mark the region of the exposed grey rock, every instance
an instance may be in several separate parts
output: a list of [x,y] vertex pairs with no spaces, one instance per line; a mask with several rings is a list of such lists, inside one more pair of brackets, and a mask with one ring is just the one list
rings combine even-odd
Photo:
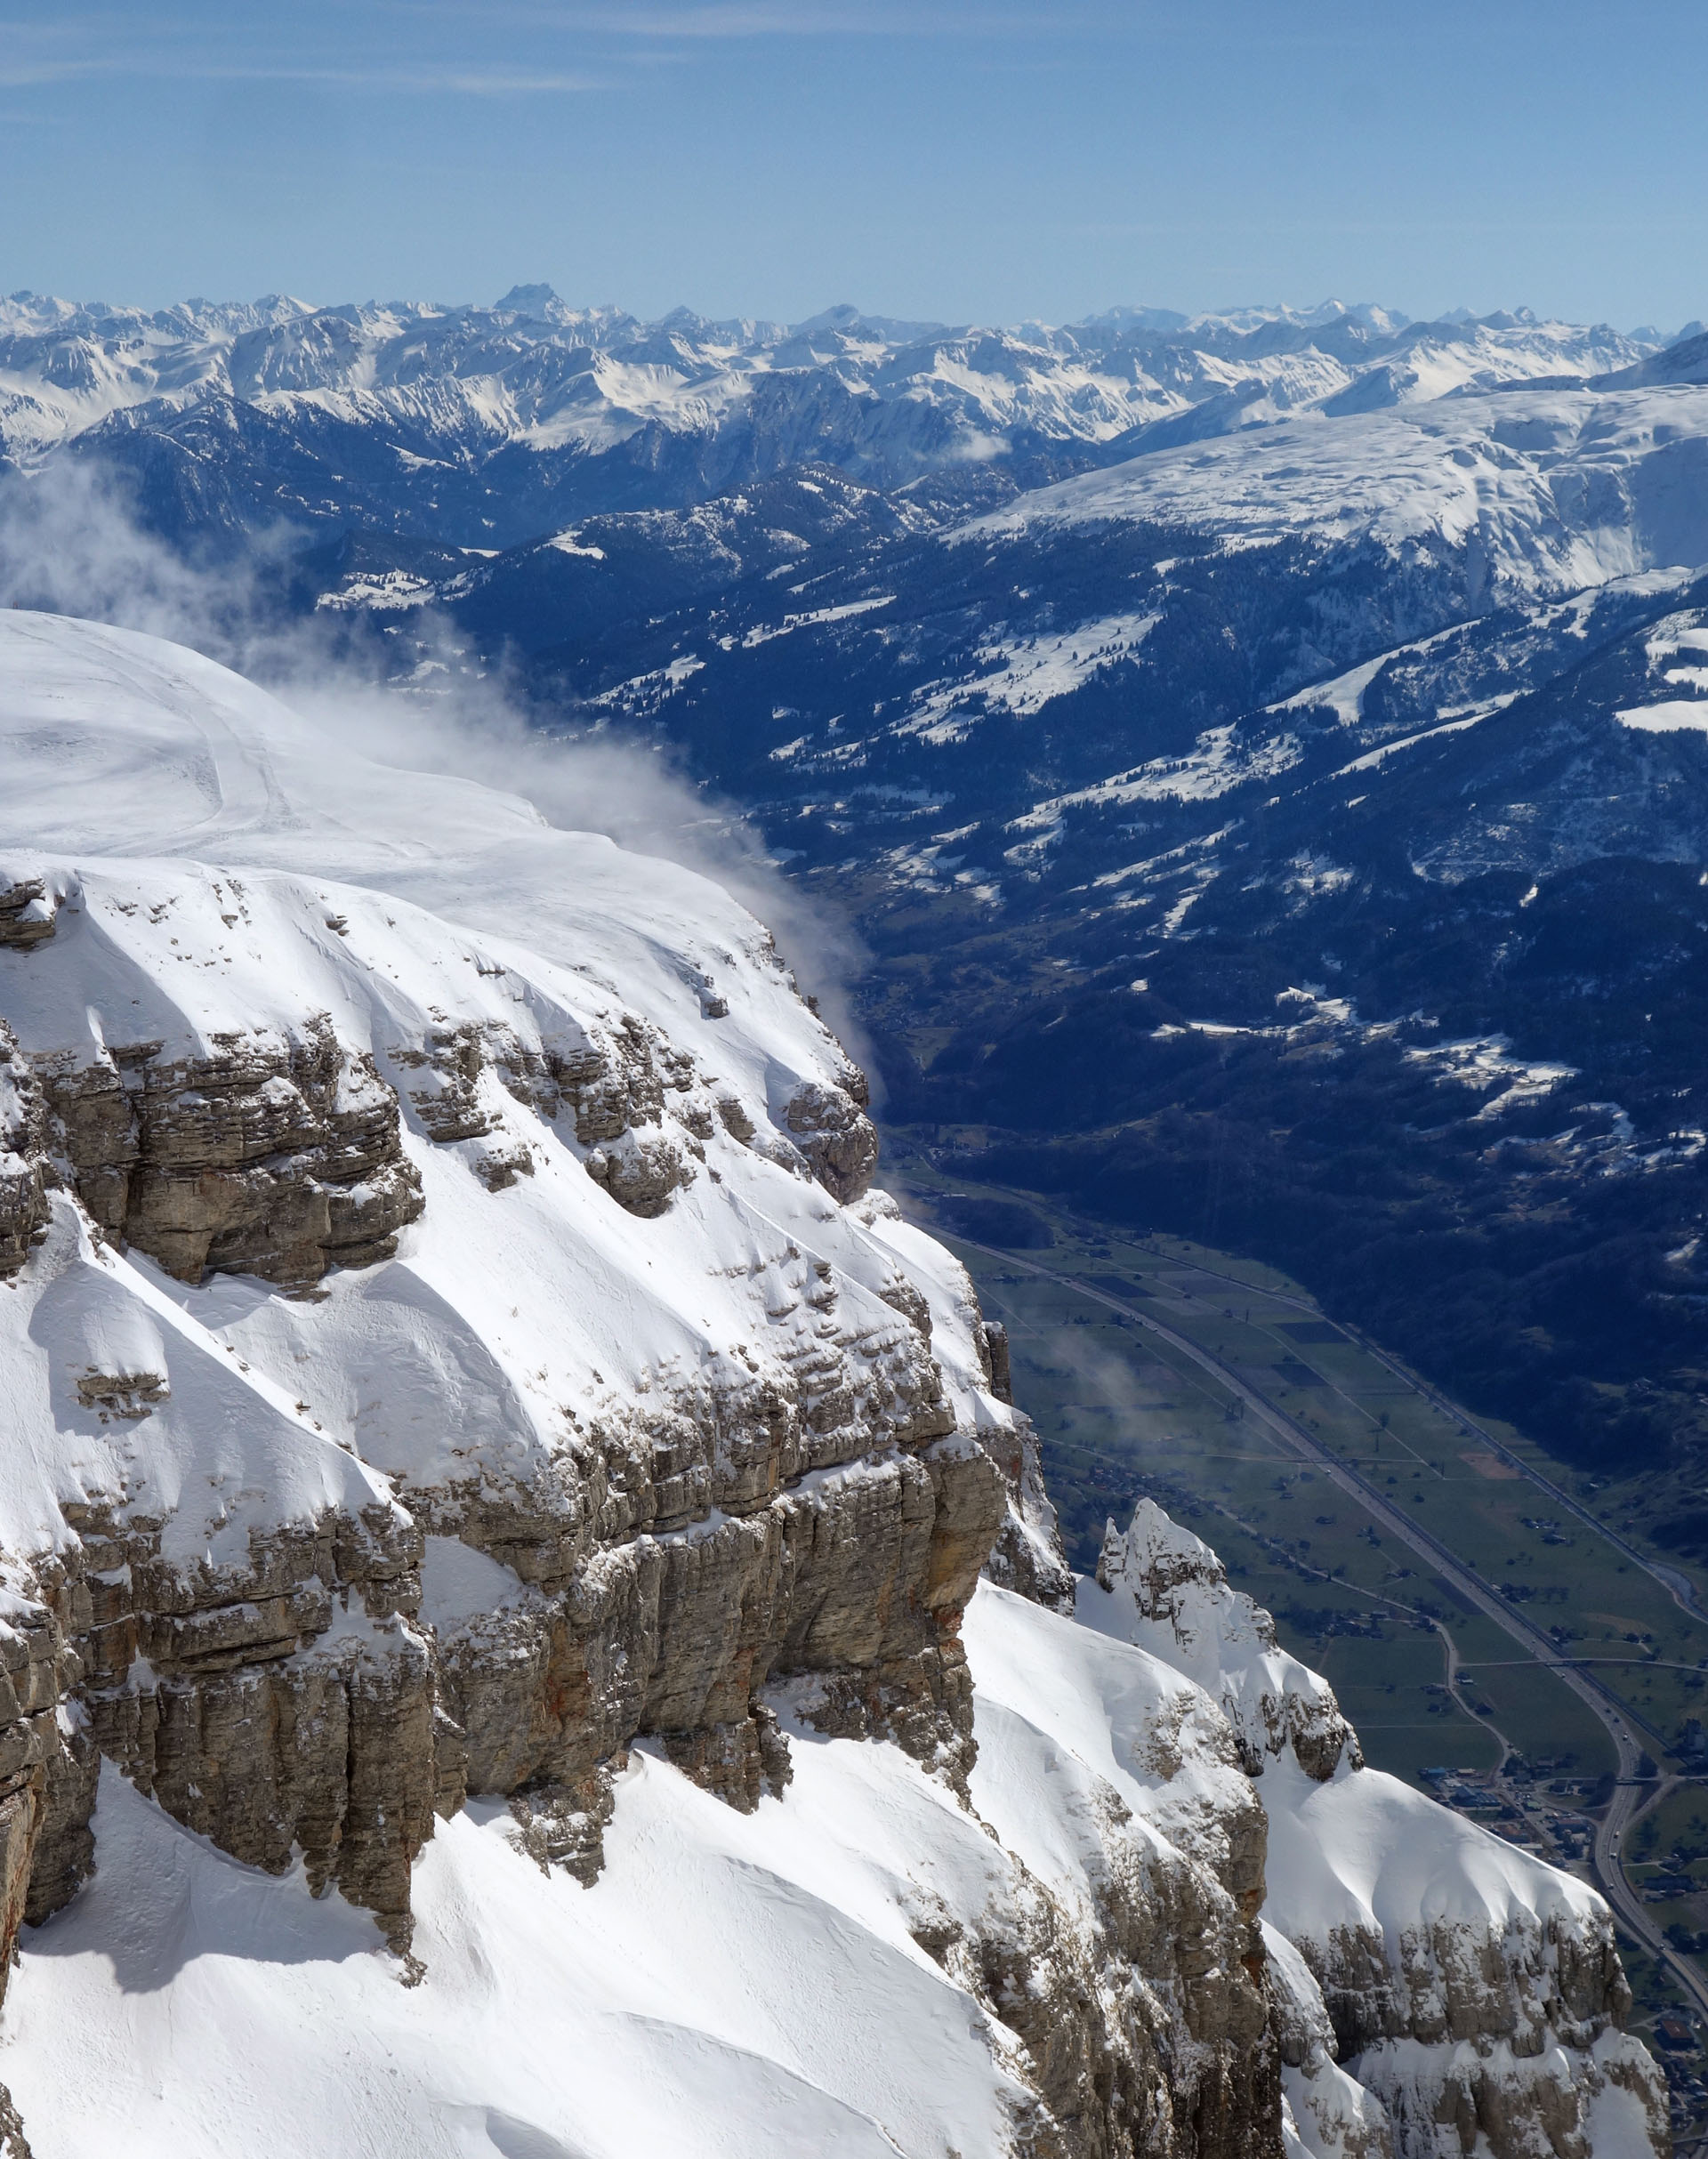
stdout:
[[[53,1317],[52,1354],[24,1365],[50,1433],[70,1435],[43,1527],[0,1615],[0,1951],[73,1897],[98,1857],[89,1831],[101,1760],[221,1850],[367,1909],[412,1980],[411,1865],[437,1825],[477,1797],[508,1802],[515,1841],[538,1865],[596,1878],[617,1772],[633,1746],[654,1750],[737,1810],[772,1804],[818,1735],[893,1742],[941,1783],[925,1802],[977,1833],[972,1684],[961,1626],[980,1569],[1058,1608],[1072,1599],[1030,1426],[1005,1400],[1005,1337],[984,1321],[963,1269],[886,1214],[859,1075],[777,1081],[763,1057],[742,1065],[753,1108],[649,1021],[590,995],[584,1023],[528,985],[549,1019],[527,1036],[508,989],[468,1019],[418,998],[406,1039],[363,1053],[311,1010],[257,1033],[74,1043],[82,1002],[5,1067],[10,1299]],[[1172,1800],[1162,1833],[1100,1777],[1073,1802],[1086,1894],[1051,1891],[993,1841],[988,1909],[944,1924],[922,1891],[918,1938],[1000,2023],[1016,2062],[1015,2151],[1057,2159],[1281,2159],[1283,2077],[1306,2077],[1330,2118],[1364,2131],[1324,2036],[1358,2049],[1401,2121],[1471,2120],[1511,2159],[1539,2123],[1573,2127],[1567,2100],[1502,2065],[1601,2044],[1617,2012],[1617,1967],[1584,1936],[1511,1947],[1420,1937],[1413,1965],[1388,1941],[1335,1936],[1312,1953],[1328,2010],[1280,2012],[1260,1935],[1266,1828],[1253,1774],[1287,1748],[1320,1780],[1350,1768],[1357,1745],[1325,1688],[1279,1652],[1267,1617],[1231,1593],[1212,1553],[1143,1511],[1103,1570],[1163,1660],[1203,1676],[1121,1741]],[[753,1179],[713,1242],[721,1317],[629,1359],[568,1360],[497,1438],[375,1453],[358,1418],[334,1440],[287,1390],[318,1341],[384,1341],[375,1283],[332,1284],[320,1308],[219,1285],[171,1314],[87,1224],[194,1282],[224,1269],[312,1291],[335,1266],[380,1259],[422,1204],[409,1148],[439,1180],[469,1173],[446,1218],[520,1222],[552,1190],[572,1195],[560,1228],[637,1256],[627,1296],[674,1234],[673,1296],[692,1289],[702,1208],[721,1170]],[[1382,2050],[1435,2043],[1436,2029],[1491,2049],[1492,2067],[1402,2088]],[[323,893],[290,930],[368,970],[363,905]],[[460,1389],[435,1367],[391,1432],[447,1404],[472,1423],[487,1379]],[[66,916],[57,942],[0,967],[61,967],[85,929]],[[459,939],[446,980],[512,971]],[[616,1221],[566,1165],[578,1164],[636,1222]],[[439,1293],[426,1269],[384,1277],[406,1294]],[[1642,2085],[1640,2049],[1597,2067]],[[670,1223],[649,1228],[704,1170],[707,1180]],[[457,1355],[467,1339],[447,1325],[431,1346]]]
[[43,877],[27,875],[10,876],[0,868],[0,947],[27,951],[53,937],[60,898]]
[[806,1082],[790,1099],[783,1112],[787,1129],[821,1182],[841,1204],[858,1199],[869,1188],[880,1153],[876,1132],[863,1108],[868,1094],[864,1075],[856,1067],[848,1067],[841,1086]]
[[[78,1672],[47,1607],[9,1588],[0,1593],[0,2001],[4,2001],[20,1924],[68,1900],[89,1872],[86,1830],[77,1820],[77,1776],[87,1753],[75,1731],[69,1746],[60,1727],[58,1704]],[[4,2139],[15,2125],[8,2098],[0,2086],[0,2154],[9,2149]],[[49,1883],[46,1897],[38,1895],[33,1875],[39,1860]]]
[[[1664,2086],[1650,2058],[1621,2028],[1631,2002],[1607,1909],[1577,1890],[1567,1897],[1552,1871],[1492,1840],[1403,1785],[1362,1768],[1362,1752],[1328,1685],[1278,1647],[1271,1617],[1229,1584],[1216,1555],[1148,1500],[1140,1502],[1126,1534],[1110,1526],[1097,1574],[1112,1626],[1216,1695],[1259,1792],[1269,1791],[1270,1765],[1288,1772],[1290,1756],[1310,1780],[1383,1813],[1275,1814],[1271,1841],[1288,1854],[1267,1915],[1287,1936],[1299,1965],[1292,1986],[1293,2026],[1307,1988],[1319,1997],[1305,2021],[1329,2033],[1341,2067],[1386,2110],[1394,2159],[1436,2159],[1447,2144],[1513,2159],[1591,2159],[1584,2129],[1595,2098],[1610,2082],[1623,2083],[1645,2108],[1656,2148],[1664,2150]],[[1416,1921],[1350,1924],[1319,1917],[1301,1869],[1338,1881],[1335,1861],[1318,1848],[1340,1820],[1366,1849],[1362,1897],[1382,1909],[1381,1870],[1401,1869]],[[1383,2150],[1373,2127],[1352,2115],[1295,2027],[1288,2068],[1314,2066],[1315,2091],[1295,2083],[1293,2095],[1332,2121],[1343,2150]],[[1282,1791],[1277,1810],[1298,1806]],[[1426,1840],[1427,1861],[1408,1849]]]
[[1011,1406],[1013,1399],[1010,1344],[1006,1327],[1002,1322],[981,1321],[979,1339],[989,1376],[990,1390],[996,1399]]
[[858,1464],[804,1491],[782,1491],[760,1511],[693,1531],[642,1537],[596,1553],[561,1591],[534,1594],[514,1610],[477,1616],[439,1641],[440,1701],[462,1737],[469,1792],[504,1793],[581,1783],[639,1736],[656,1733],[680,1768],[744,1810],[788,1777],[787,1747],[761,1691],[782,1681],[802,1682],[791,1697],[824,1705],[825,1725],[892,1733],[915,1754],[955,1774],[971,1740],[971,1696],[957,1636],[959,1617],[1001,1512],[1000,1482],[985,1455],[950,1440],[914,1456]]
[[1335,2159],[1395,2159],[1394,2130],[1386,2108],[1340,2066],[1334,2029],[1309,1970],[1293,1945],[1266,1927],[1264,1978],[1286,2099],[1306,2149],[1335,2155]]
[[[481,1082],[488,1073],[514,1101],[573,1133],[589,1173],[628,1212],[656,1217],[696,1174],[697,1145],[713,1131],[711,1102],[688,1097],[697,1083],[692,1059],[669,1043],[660,1029],[632,1013],[622,1013],[610,1026],[560,1031],[542,1050],[529,1049],[512,1030],[467,1024],[434,1029],[421,1045],[394,1044],[389,1060],[405,1073],[407,1099],[429,1137],[440,1145],[478,1140],[488,1142],[469,1156],[471,1165],[493,1191],[533,1172],[533,1157],[523,1137],[504,1131],[503,1108]],[[735,1097],[727,1097],[728,1115],[743,1115]]]
[[20,2117],[9,2092],[4,2085],[0,2085],[0,2159],[34,2159]]
[[19,1052],[15,1036],[0,1016],[0,1282],[20,1269],[47,1220],[44,1150],[45,1104],[29,1064]]
[[100,1756],[108,1757],[178,1818],[247,1863],[282,1873],[301,1850],[313,1887],[335,1880],[349,1900],[372,1909],[395,1946],[408,1946],[408,1865],[430,1833],[435,1787],[431,1650],[403,1616],[418,1596],[419,1534],[378,1509],[367,1522],[328,1516],[309,1534],[283,1534],[254,1545],[246,1567],[184,1567],[160,1557],[159,1535],[117,1521],[109,1510],[77,1510],[80,1542],[43,1571],[47,1626],[77,1725],[62,1747],[42,1749],[42,1811],[29,1887],[30,1919],[38,1923],[73,1895],[93,1863],[89,1829]]
[[[1262,1894],[1264,1815],[1253,1792],[1236,1784],[1232,1812],[1219,1812],[1216,1835],[1196,1854],[1158,1838],[1108,1785],[1098,1783],[1074,1815],[1076,1838],[1091,1851],[1094,1900],[1085,1905],[1054,1892],[1011,1856],[1007,1888],[972,1928],[956,1921],[939,1901],[923,1896],[910,1927],[918,1943],[1021,2040],[1037,2108],[1015,2124],[1018,2152],[1076,2159],[1281,2159],[1280,2057],[1266,1992],[1264,1954],[1253,1915]],[[1209,1739],[1230,1768],[1234,1752],[1224,1729]]]
[[1465,2150],[1594,2159],[1585,2124],[1590,2104],[1607,2082],[1623,2086],[1642,2106],[1656,2148],[1666,2149],[1666,2091],[1664,2079],[1644,2050],[1622,2034],[1631,1996],[1615,1947],[1611,1921],[1604,1911],[1597,1919],[1543,1917],[1517,1929],[1439,1919],[1388,1935],[1367,1929],[1333,1929],[1325,1938],[1301,1933],[1296,1944],[1319,1984],[1344,2068],[1382,2101],[1392,2121],[1396,2159],[1434,2159],[1445,2131]]
[[1266,1760],[1289,1749],[1309,1776],[1325,1782],[1344,1759],[1356,1767],[1363,1760],[1358,1741],[1326,1681],[1280,1647],[1271,1615],[1229,1585],[1223,1564],[1212,1550],[1148,1499],[1140,1501],[1125,1534],[1109,1522],[1097,1567],[1097,1584],[1127,1610],[1129,1637],[1205,1686],[1228,1715],[1249,1773],[1261,1776]]
[[230,1036],[210,1057],[165,1060],[157,1043],[107,1048],[83,1060],[69,1053],[40,1059],[36,1068],[79,1197],[106,1236],[144,1251],[179,1278],[196,1283],[209,1270],[251,1273],[291,1288],[313,1285],[334,1265],[368,1265],[395,1252],[397,1231],[421,1213],[420,1179],[401,1151],[397,1100],[367,1058],[352,1056],[339,1044],[327,1015],[309,1013],[288,1044]]
[[621,1753],[572,1784],[550,1783],[535,1786],[512,1797],[510,1809],[518,1826],[515,1841],[545,1872],[557,1865],[590,1887],[603,1869],[603,1833],[615,1812],[613,1774],[625,1766],[626,1756]]
[[[76,1541],[39,1568],[42,1602],[20,1669],[33,1708],[0,1731],[0,1768],[23,1777],[13,1847],[38,1920],[72,1896],[91,1864],[89,1821],[103,1755],[180,1820],[250,1865],[281,1872],[301,1853],[312,1887],[334,1882],[407,1954],[409,1865],[435,1823],[476,1792],[517,1797],[543,1850],[596,1868],[601,1810],[585,1799],[635,1737],[653,1733],[690,1774],[740,1808],[788,1781],[788,1746],[762,1691],[810,1675],[841,1727],[889,1732],[959,1783],[970,1752],[971,1704],[957,1623],[1003,1511],[1002,1481],[988,1454],[960,1436],[922,1334],[902,1317],[877,1325],[851,1314],[801,1333],[784,1373],[689,1386],[587,1425],[557,1470],[530,1486],[469,1482],[406,1491],[415,1519],[385,1505],[251,1535],[246,1558],[189,1561],[167,1556],[162,1520],[106,1501],[66,1504]],[[423,1532],[459,1537],[503,1561],[528,1589],[518,1605],[435,1633],[417,1624]],[[99,1423],[142,1424],[172,1402],[166,1371],[87,1367],[72,1380],[78,1403]],[[836,1309],[823,1272],[792,1247],[783,1264],[814,1313]],[[77,1726],[62,1741],[53,1714],[64,1699]]]
[[987,1578],[1051,1608],[1070,1615],[1076,1600],[1076,1578],[1063,1551],[1055,1509],[1046,1492],[1036,1432],[1028,1418],[1017,1411],[1010,1429],[992,1428],[980,1436],[1008,1485],[1009,1504],[985,1569]]
[[682,1147],[665,1132],[640,1133],[626,1130],[611,1140],[592,1148],[587,1158],[588,1173],[629,1212],[646,1218],[661,1212],[675,1191],[692,1180],[694,1172]]

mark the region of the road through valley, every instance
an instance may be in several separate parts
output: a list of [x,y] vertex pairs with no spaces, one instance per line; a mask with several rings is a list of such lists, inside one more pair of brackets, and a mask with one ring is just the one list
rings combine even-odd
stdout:
[[[1655,1780],[1638,1778],[1644,1750],[1632,1713],[1577,1662],[1562,1657],[1556,1645],[1439,1539],[1397,1508],[1378,1487],[1321,1443],[1306,1427],[1265,1396],[1245,1374],[1142,1307],[1073,1276],[963,1235],[953,1240],[1118,1312],[1212,1376],[1293,1454],[1357,1502],[1383,1531],[1405,1545],[1579,1697],[1606,1728],[1615,1749],[1617,1769],[1614,1794],[1593,1839],[1593,1867],[1599,1884],[1623,1923],[1665,1967],[1696,2008],[1708,2018],[1708,1984],[1688,1958],[1676,1952],[1654,1924],[1623,1871],[1623,1847],[1634,1817],[1661,1793]],[[1480,1430],[1456,1405],[1418,1382],[1406,1368],[1385,1356],[1381,1360],[1394,1375],[1451,1416]],[[1601,1535],[1610,1535],[1591,1513],[1570,1502],[1575,1516]],[[1629,1550],[1622,1538],[1608,1537],[1622,1551]],[[1649,1572],[1657,1570],[1632,1552]],[[1450,1680],[1457,1675],[1450,1656]]]

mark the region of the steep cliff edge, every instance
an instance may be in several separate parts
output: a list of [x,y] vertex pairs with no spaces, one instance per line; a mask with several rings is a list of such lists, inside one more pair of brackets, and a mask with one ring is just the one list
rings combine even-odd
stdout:
[[[1515,1857],[1500,1905],[1478,1834],[1368,1770],[1328,1688],[1285,1655],[1206,1551],[1151,1508],[1108,1547],[1100,1588],[1067,1574],[1031,1437],[965,1272],[879,1192],[864,1085],[752,917],[703,879],[546,824],[514,797],[367,761],[241,681],[175,647],[52,617],[0,616],[0,1969],[23,1946],[0,2026],[0,2066],[42,2159],[117,2145],[141,2153],[613,2159],[633,2152],[1026,2155],[1031,2159],[1438,2158],[1437,2130],[1502,2159],[1648,2152],[1652,2067],[1615,2030],[1621,1983],[1599,1905]],[[1405,1873],[1412,1808],[1446,1846],[1427,1881]]]

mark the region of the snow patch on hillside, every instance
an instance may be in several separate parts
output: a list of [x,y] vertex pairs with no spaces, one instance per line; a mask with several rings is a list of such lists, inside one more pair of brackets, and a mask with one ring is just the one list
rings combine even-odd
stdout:
[[1072,632],[994,640],[973,650],[969,673],[949,684],[930,682],[914,692],[909,709],[892,731],[918,737],[938,746],[963,739],[987,713],[1000,711],[1022,718],[1035,713],[1052,699],[1069,694],[1102,672],[1132,658],[1160,617],[1155,614],[1126,614],[1086,622]]

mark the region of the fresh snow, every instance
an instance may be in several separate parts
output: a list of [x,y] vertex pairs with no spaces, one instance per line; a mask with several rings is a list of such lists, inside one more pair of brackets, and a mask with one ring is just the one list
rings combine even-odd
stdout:
[[1266,1915],[1289,1938],[1327,1939],[1336,1929],[1374,1929],[1393,1940],[1437,1921],[1490,1927],[1499,1937],[1519,1919],[1576,1919],[1597,1913],[1602,1901],[1591,1887],[1544,1864],[1382,1772],[1367,1768],[1317,1784],[1285,1753],[1266,1769],[1261,1791],[1270,1824]]
[[[848,620],[894,604],[896,594],[866,597],[860,600],[810,611],[788,613],[778,624],[756,625],[745,632],[739,641],[743,649],[751,649],[805,628]],[[725,650],[734,649],[737,640],[729,636],[719,640]]]
[[955,545],[1118,520],[1213,528],[1230,550],[1307,536],[1318,544],[1368,540],[1397,555],[1438,544],[1473,548],[1491,592],[1575,592],[1655,567],[1708,562],[1708,512],[1682,439],[1708,432],[1708,388],[1670,386],[1623,391],[1521,391],[1327,419],[1314,417],[1150,454],[1039,490],[946,536]]
[[987,712],[1003,711],[1022,718],[1037,713],[1052,699],[1071,693],[1097,674],[1132,657],[1160,617],[1154,613],[1120,615],[1088,621],[1069,632],[994,640],[978,647],[971,657],[974,672],[949,684],[929,682],[917,690],[894,730],[940,745],[963,739]]
[[1615,717],[1625,727],[1638,730],[1656,733],[1686,730],[1708,731],[1708,697],[1696,699],[1673,699],[1641,706],[1617,709]]
[[[802,1084],[835,1084],[843,1059],[749,914],[702,877],[546,825],[528,804],[459,781],[377,767],[214,665],[156,640],[39,616],[0,613],[0,753],[13,783],[0,814],[8,871],[42,872],[62,897],[53,943],[12,970],[6,1015],[26,1051],[89,1062],[130,1042],[158,1042],[168,1057],[204,1054],[220,1035],[283,1044],[311,1013],[327,1013],[339,1043],[407,1093],[423,1078],[406,1059],[447,1013],[536,1058],[552,1042],[580,1043],[636,1012],[711,1076],[704,1164],[657,1220],[617,1208],[586,1173],[581,1147],[484,1074],[485,1138],[439,1146],[407,1124],[404,1144],[423,1182],[427,1212],[384,1267],[334,1271],[313,1306],[233,1276],[189,1292],[149,1265],[80,1247],[68,1211],[33,1280],[48,1308],[32,1332],[20,1290],[3,1302],[20,1332],[11,1414],[61,1432],[62,1460],[40,1453],[15,1503],[0,1479],[0,1542],[28,1551],[59,1535],[57,1498],[121,1483],[125,1467],[88,1410],[47,1409],[68,1356],[109,1369],[166,1369],[173,1400],[148,1421],[149,1455],[186,1418],[189,1374],[238,1356],[243,1385],[277,1390],[285,1453],[264,1484],[228,1502],[230,1463],[196,1464],[174,1533],[242,1543],[258,1507],[295,1516],[336,1498],[360,1462],[429,1485],[482,1464],[494,1478],[527,1474],[573,1446],[575,1416],[624,1417],[647,1390],[777,1372],[815,1340],[814,1264],[834,1274],[841,1327],[872,1357],[890,1356],[909,1331],[888,1300],[907,1271],[875,1212],[837,1208],[774,1122]],[[939,1255],[939,1358],[963,1428],[1011,1417],[981,1393],[971,1292]],[[88,1280],[109,1301],[183,1315],[165,1351],[116,1368],[79,1346]],[[744,1147],[712,1112],[720,1093],[744,1102],[761,1139]],[[497,1151],[529,1167],[494,1192],[477,1172]],[[273,1430],[258,1406],[221,1408],[214,1428]],[[383,1390],[362,1383],[375,1358],[387,1371]]]
[[618,309],[572,309],[552,295],[483,308],[399,303],[320,307],[279,296],[249,304],[195,302],[152,312],[20,294],[0,301],[0,456],[28,465],[106,422],[165,427],[210,399],[237,399],[321,433],[328,422],[372,430],[406,471],[463,468],[512,445],[543,453],[610,454],[642,434],[711,437],[743,430],[774,439],[785,464],[826,453],[891,485],[929,470],[1003,455],[1019,440],[1102,446],[1162,426],[1213,433],[1288,423],[1299,415],[1407,407],[1501,384],[1627,373],[1656,351],[1656,337],[1508,315],[1413,325],[1378,308],[1247,309],[1188,318],[1119,309],[1070,327],[897,323],[837,308],[803,325],[709,321],[683,310],[648,324]]
[[[929,1918],[976,1926],[1012,1883],[1011,1853],[1073,1908],[1089,1907],[1099,1881],[1098,1813],[1114,1794],[1152,1848],[1214,1861],[1215,1825],[1243,1784],[1225,1726],[1196,1686],[1152,1655],[984,1584],[970,1607],[965,1635],[976,1684],[975,1817],[890,1744],[821,1739],[794,1727],[794,1781],[750,1818],[737,1816],[643,1748],[619,1778],[604,1873],[592,1889],[538,1870],[517,1846],[504,1807],[481,1801],[440,1828],[415,1869],[420,1986],[404,1988],[365,1914],[227,1859],[105,1769],[96,1824],[100,1872],[76,1905],[26,1941],[6,2010],[0,2063],[41,2159],[74,2159],[112,2140],[140,2159],[223,2159],[235,2149],[297,2159],[357,2148],[374,2159],[621,2159],[650,2149],[697,2159],[1003,2153],[1018,2085],[1007,2066],[1014,2042],[915,1946],[913,1930]],[[1321,2050],[1327,2021],[1295,1941],[1341,1925],[1379,1927],[1391,1942],[1423,1920],[1510,1926],[1592,1913],[1594,1894],[1377,1771],[1344,1772],[1319,1785],[1283,1754],[1258,1786],[1270,1821],[1266,1940],[1281,1984],[1320,2035],[1315,2058],[1287,2077],[1292,2149],[1333,2153],[1345,2124],[1377,2119],[1370,2099]],[[1648,2159],[1640,2108],[1611,2086],[1598,2100],[1596,2159]],[[1408,2043],[1423,2078],[1443,2052]]]
[[[892,1745],[794,1736],[795,1774],[785,1797],[741,1817],[644,1749],[620,1778],[604,1873],[592,1889],[538,1868],[516,1847],[504,1807],[480,1801],[440,1828],[415,1866],[416,1949],[427,1976],[406,1989],[364,1913],[236,1864],[105,1770],[96,1819],[99,1873],[82,1897],[26,1944],[8,2001],[0,2062],[40,2159],[74,2159],[110,2141],[140,2159],[225,2159],[235,2150],[300,2159],[358,2149],[371,2159],[626,2159],[641,2151],[730,2159],[1002,2154],[1019,2087],[1004,2065],[1014,2042],[916,1946],[911,1929],[943,1911],[972,1926],[1013,1882],[1011,1851],[1077,1904],[1090,1898],[1097,1850],[1088,1809],[1099,1786],[1118,1792],[1156,1847],[1191,1849],[1206,1816],[1206,1782],[1237,1792],[1242,1780],[1211,1704],[1156,1661],[985,1584],[968,1615],[981,1748],[974,1797],[1002,1843]],[[1150,1720],[1172,1705],[1182,1719],[1187,1764],[1174,1775],[1135,1754]]]
[[[528,1474],[572,1444],[572,1414],[624,1416],[652,1389],[751,1375],[819,1344],[821,1285],[834,1291],[838,1330],[875,1374],[913,1329],[890,1301],[912,1279],[926,1294],[944,1383],[965,1432],[1012,1419],[983,1389],[972,1292],[960,1266],[877,1195],[838,1208],[772,1122],[802,1082],[835,1083],[842,1059],[750,915],[701,877],[547,825],[528,803],[462,781],[383,768],[215,665],[154,640],[36,615],[0,613],[0,849],[7,875],[43,875],[58,908],[52,942],[9,967],[6,1015],[27,1051],[89,1060],[137,1040],[189,1056],[237,1032],[267,1044],[326,1012],[359,1089],[363,1053],[405,1090],[423,1075],[391,1056],[449,1015],[528,1047],[640,1016],[746,1107],[759,1136],[746,1148],[715,1126],[698,1173],[657,1220],[626,1214],[584,1172],[576,1145],[485,1076],[493,1133],[439,1147],[406,1124],[428,1206],[389,1263],[334,1272],[311,1303],[232,1276],[192,1289],[94,1242],[67,1197],[22,1278],[0,1298],[7,1386],[0,1409],[0,1545],[33,1553],[64,1540],[63,1502],[117,1492],[168,1517],[168,1552],[240,1567],[255,1527],[393,1505],[390,1478]],[[43,2159],[119,2139],[138,2154],[460,2154],[999,2152],[1024,2091],[1007,2066],[1015,2043],[916,1946],[908,1926],[926,1898],[975,1923],[1013,1896],[1012,1864],[947,1791],[894,1750],[801,1734],[788,1799],[746,1821],[641,1751],[623,1776],[600,1887],[539,1873],[490,1804],[442,1825],[416,1870],[422,1986],[407,1991],[368,1917],[242,1867],[177,1825],[109,1771],[96,1819],[100,1873],[85,1896],[29,1941],[0,2036],[0,2064]],[[504,1567],[451,1539],[428,1539],[421,1623],[446,1626],[532,1596]],[[103,1421],[74,1384],[85,1370],[141,1374],[141,1414]],[[480,1149],[517,1142],[533,1170],[497,1192],[472,1173]],[[1073,1630],[1026,1605],[1021,1627]]]

